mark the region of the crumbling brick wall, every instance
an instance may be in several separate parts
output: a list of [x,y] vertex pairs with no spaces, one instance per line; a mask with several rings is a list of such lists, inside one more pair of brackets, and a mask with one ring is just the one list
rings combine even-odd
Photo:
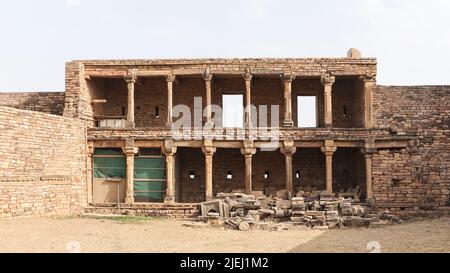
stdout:
[[393,134],[410,135],[414,141],[410,141],[410,147],[403,149],[386,149],[380,150],[374,155],[373,164],[373,179],[374,197],[379,205],[408,212],[429,213],[442,213],[450,211],[449,195],[450,189],[450,86],[419,86],[409,87],[377,86],[374,95],[374,123],[377,127],[390,129]]
[[65,215],[79,212],[86,201],[86,151],[85,130],[78,120],[49,114],[22,110],[6,107],[0,107],[0,168],[0,217],[50,215]]
[[41,112],[57,115],[62,115],[64,107],[64,100],[65,96],[64,92],[16,92],[14,93],[6,92],[0,94],[0,106],[6,106],[26,110]]

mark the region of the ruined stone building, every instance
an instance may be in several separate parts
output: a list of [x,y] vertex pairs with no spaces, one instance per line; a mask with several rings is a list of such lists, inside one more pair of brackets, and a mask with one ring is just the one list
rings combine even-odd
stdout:
[[[350,190],[359,191],[360,201],[370,203],[376,208],[416,214],[447,214],[450,209],[449,195],[450,183],[450,86],[381,86],[376,84],[377,59],[363,58],[354,49],[344,58],[264,59],[184,59],[162,60],[99,60],[73,61],[66,64],[66,92],[0,93],[0,217],[78,213],[88,208],[113,206],[119,200],[124,208],[163,210],[169,208],[187,210],[199,202],[213,198],[218,193],[239,190],[249,193],[256,191],[269,195],[284,190],[294,195],[298,191],[324,190],[338,194]],[[242,115],[235,128],[221,124],[231,112],[223,102],[230,99],[239,102]],[[193,121],[176,129],[181,117]],[[312,125],[304,126],[302,115],[308,115]],[[221,115],[208,105],[216,105],[223,108]],[[301,104],[307,100],[311,102],[308,109]]]

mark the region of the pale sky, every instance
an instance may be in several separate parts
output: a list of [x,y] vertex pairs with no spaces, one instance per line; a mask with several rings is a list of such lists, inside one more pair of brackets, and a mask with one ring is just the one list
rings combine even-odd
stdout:
[[319,0],[313,1],[285,0],[225,0],[221,1],[203,0],[175,1],[108,0],[0,0],[0,91],[64,91],[64,62],[76,59],[161,58],[244,57],[324,57],[345,56],[349,47],[359,48],[365,57],[377,57],[379,64],[378,83],[397,85],[430,84],[450,84],[450,0]]

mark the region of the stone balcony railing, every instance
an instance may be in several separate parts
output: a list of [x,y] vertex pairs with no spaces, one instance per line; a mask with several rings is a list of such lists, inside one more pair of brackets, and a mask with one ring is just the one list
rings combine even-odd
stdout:
[[287,139],[300,140],[323,140],[327,139],[340,140],[351,140],[378,139],[389,139],[401,137],[406,137],[393,134],[387,129],[373,129],[351,128],[261,128],[248,130],[240,128],[215,130],[210,131],[198,129],[174,131],[166,127],[164,128],[92,128],[88,129],[88,140],[115,140],[128,138],[152,140],[171,138],[177,140],[200,140],[204,139],[227,140],[242,140],[250,138],[263,141],[276,139],[283,140]]

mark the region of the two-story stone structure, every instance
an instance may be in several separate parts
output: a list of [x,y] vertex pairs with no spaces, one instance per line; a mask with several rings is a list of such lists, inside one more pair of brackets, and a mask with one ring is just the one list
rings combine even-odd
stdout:
[[[337,194],[350,189],[360,191],[361,201],[369,201],[377,207],[416,213],[447,213],[449,209],[450,121],[450,88],[446,86],[422,87],[392,87],[376,85],[377,61],[372,58],[361,58],[357,51],[351,50],[346,58],[266,59],[101,60],[77,61],[66,63],[66,89],[63,99],[51,100],[63,103],[49,109],[62,109],[63,118],[81,123],[80,135],[85,139],[85,147],[79,148],[85,160],[80,165],[84,173],[80,179],[79,203],[81,207],[119,202],[129,207],[154,203],[169,204],[196,203],[213,198],[216,193],[240,190],[250,193],[257,190],[269,196],[282,189],[294,195],[298,191],[324,190]],[[228,111],[230,98],[243,110],[235,127],[226,125],[229,116],[237,113]],[[30,109],[29,103],[17,103],[18,94],[0,94],[5,98],[3,104],[19,108]],[[313,125],[304,126],[303,117],[314,121]],[[312,104],[302,104],[307,97]],[[49,108],[32,106],[39,110]],[[192,121],[182,124],[182,119]]]

